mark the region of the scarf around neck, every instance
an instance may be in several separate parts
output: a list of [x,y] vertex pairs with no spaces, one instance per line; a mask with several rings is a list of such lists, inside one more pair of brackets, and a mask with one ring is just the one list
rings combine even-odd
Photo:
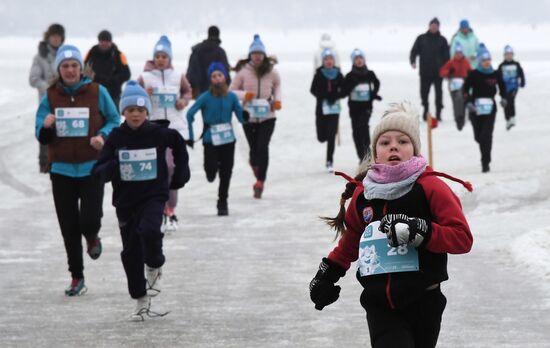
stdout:
[[321,71],[325,78],[326,78],[329,80],[334,80],[337,76],[339,72],[339,69],[337,68],[331,68],[329,69],[325,68],[321,68]]
[[363,181],[364,191],[364,195],[367,200],[377,199],[392,200],[399,198],[410,192],[415,182],[426,169],[427,165],[427,161],[421,156],[414,156],[409,160],[393,166],[382,164],[374,164],[368,171]]
[[492,66],[486,69],[484,68],[479,64],[476,68],[476,70],[477,70],[483,74],[489,75],[490,74],[494,72],[494,70]]

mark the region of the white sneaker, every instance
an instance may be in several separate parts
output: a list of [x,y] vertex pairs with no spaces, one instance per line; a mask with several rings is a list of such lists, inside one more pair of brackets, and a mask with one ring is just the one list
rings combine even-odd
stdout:
[[146,271],[146,287],[147,293],[151,298],[159,294],[161,290],[160,286],[162,273],[162,268],[152,268],[146,265],[145,267]]
[[163,214],[162,222],[161,225],[160,229],[161,233],[165,233],[166,231],[167,226],[169,219],[167,215],[165,214]]
[[178,221],[176,216],[175,214],[171,216],[166,216],[165,232],[167,233],[171,233],[177,231],[178,225]]
[[146,295],[142,297],[137,299],[136,307],[134,311],[132,313],[129,318],[129,321],[136,322],[140,322],[145,320],[145,315],[147,315],[149,311],[151,302],[150,300],[150,296]]
[[326,170],[327,168],[328,173],[333,173],[334,171],[333,165],[332,162],[328,161],[327,160],[326,166]]
[[513,117],[508,120],[507,119],[506,126],[506,130],[509,130],[516,125],[515,117]]

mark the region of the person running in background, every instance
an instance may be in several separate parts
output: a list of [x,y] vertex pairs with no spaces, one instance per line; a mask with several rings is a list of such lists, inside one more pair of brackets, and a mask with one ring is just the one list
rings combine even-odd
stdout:
[[[134,81],[128,81],[119,105],[126,121],[119,127],[115,128],[108,138],[93,171],[94,175],[103,182],[111,181],[113,188],[112,204],[116,209],[116,213],[119,224],[123,247],[121,254],[122,263],[126,274],[129,294],[136,302],[136,306],[129,319],[133,321],[143,321],[146,316],[164,316],[150,310],[151,297],[158,295],[161,291],[160,284],[165,257],[162,250],[163,235],[160,229],[169,189],[177,189],[182,187],[188,182],[190,175],[185,141],[177,131],[146,120],[147,114],[151,112],[151,102],[146,91]],[[165,152],[168,148],[172,149],[174,166],[173,176],[168,176]]]
[[336,67],[340,67],[340,61],[338,51],[337,53],[335,42],[331,39],[331,35],[327,33],[323,33],[320,40],[319,44],[319,48],[316,52],[314,56],[314,72],[320,67],[321,67],[323,63],[322,56],[323,51],[328,48],[332,51],[335,63],[334,63]]
[[340,99],[346,95],[344,78],[339,68],[335,66],[333,52],[328,48],[323,51],[323,65],[317,69],[312,81],[310,92],[316,99],[316,129],[318,141],[322,143],[327,142],[325,167],[330,174],[334,171],[333,167],[336,135],[338,130],[339,120],[339,115],[341,111]]
[[238,61],[235,68],[236,74],[229,88],[236,93],[243,105],[248,122],[243,126],[248,143],[250,147],[249,162],[254,174],[256,181],[253,186],[254,198],[260,199],[263,193],[269,161],[269,146],[276,122],[276,116],[275,111],[281,110],[282,105],[281,81],[278,71],[273,67],[278,61],[273,57],[268,57],[265,47],[258,34],[255,34],[246,59]]
[[65,296],[77,296],[86,292],[83,257],[82,236],[86,238],[88,255],[94,260],[102,254],[102,245],[98,235],[101,226],[104,186],[103,182],[91,175],[92,168],[96,161],[107,137],[113,128],[120,124],[120,116],[106,88],[82,76],[83,62],[80,51],[73,45],[63,45],[58,49],[54,65],[59,77],[48,89],[37,110],[35,124],[35,134],[40,143],[48,146],[48,159],[55,209],[63,238],[70,272],[72,277],[70,285],[65,291]]
[[480,44],[479,40],[473,31],[468,20],[464,19],[459,22],[459,29],[453,36],[450,43],[450,56],[453,57],[458,43],[460,43],[464,56],[467,58],[472,68],[475,69],[477,66],[477,54]]
[[[55,80],[58,76],[54,64],[58,48],[62,45],[65,39],[65,30],[62,25],[55,23],[50,25],[44,35],[43,41],[38,44],[38,53],[34,57],[29,76],[29,82],[31,86],[37,89],[39,101],[40,102],[46,93],[47,89]],[[39,144],[39,173],[48,173],[48,150],[47,145]]]
[[439,75],[439,70],[449,59],[449,50],[446,38],[439,32],[440,24],[438,18],[433,18],[429,24],[429,30],[425,33],[418,36],[414,43],[410,53],[410,63],[412,68],[416,70],[416,57],[419,56],[420,91],[422,104],[424,109],[422,116],[425,121],[429,110],[429,92],[432,84],[434,85],[435,93],[435,106],[436,118],[441,122],[441,112],[443,108],[442,89],[442,79]]
[[93,81],[102,85],[107,88],[114,102],[118,106],[120,97],[122,84],[130,78],[131,74],[126,57],[112,41],[112,34],[106,30],[102,30],[98,35],[98,43],[89,50],[84,61],[85,65],[85,71]]
[[453,107],[455,122],[458,130],[461,131],[465,123],[465,106],[462,88],[465,78],[472,69],[468,61],[464,55],[460,43],[457,43],[455,48],[454,55],[440,70],[440,76],[448,79],[448,84],[451,97],[453,103]]
[[352,127],[352,133],[358,157],[360,162],[364,159],[369,150],[370,142],[370,134],[369,123],[372,112],[373,104],[373,100],[383,100],[378,94],[380,83],[374,72],[368,69],[365,60],[365,53],[359,49],[354,49],[351,54],[352,68],[350,72],[345,76],[345,92],[348,97],[348,104]]
[[515,98],[520,87],[525,88],[525,75],[520,63],[514,60],[514,53],[513,49],[510,45],[506,45],[504,49],[504,61],[498,66],[497,73],[504,82],[506,90],[505,97],[501,99],[500,105],[504,108],[506,122],[506,129],[509,130],[516,124],[515,111]]
[[[155,45],[153,52],[153,60],[146,61],[144,71],[138,79],[138,83],[143,87],[151,97],[152,104],[151,111],[148,115],[149,120],[158,123],[168,123],[170,128],[177,130],[184,139],[188,139],[188,126],[183,110],[188,104],[192,95],[191,87],[184,74],[173,68],[172,64],[173,58],[171,42],[164,34]],[[178,201],[178,189],[171,189],[164,213],[162,231],[168,233],[175,232],[178,227],[178,221],[175,211]],[[173,176],[174,165],[172,151],[170,148],[166,150],[166,160],[169,176]]]
[[[208,38],[192,47],[192,51],[189,59],[189,63],[186,76],[191,85],[193,92],[193,98],[195,99],[201,94],[209,90],[210,84],[210,80],[207,74],[209,66],[213,62],[221,62],[224,66],[224,68],[228,73],[230,68],[225,50],[221,46],[220,31],[217,26],[210,26],[208,29]],[[231,84],[231,78],[229,74],[227,76],[227,84]]]
[[208,182],[213,182],[219,172],[219,183],[217,208],[218,216],[229,216],[228,203],[228,195],[234,160],[236,139],[231,120],[233,112],[235,113],[240,123],[245,123],[241,105],[236,94],[228,90],[226,79],[228,75],[222,62],[213,62],[208,69],[211,82],[210,90],[200,95],[196,101],[187,112],[187,119],[189,126],[190,142],[193,142],[194,136],[193,128],[194,114],[201,109],[204,128],[202,136],[204,151],[204,168]]

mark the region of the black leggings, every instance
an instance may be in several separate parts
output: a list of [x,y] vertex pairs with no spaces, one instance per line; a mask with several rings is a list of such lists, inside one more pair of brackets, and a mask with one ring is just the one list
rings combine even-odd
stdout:
[[470,113],[470,120],[472,124],[474,133],[474,139],[479,145],[481,156],[481,161],[483,165],[487,165],[491,162],[492,140],[495,121],[496,115],[495,109],[490,115],[479,115],[479,116],[475,113]]
[[274,129],[276,119],[269,119],[260,123],[246,123],[243,127],[250,148],[249,157],[250,165],[253,167],[257,180],[265,181],[269,160],[269,145]]
[[82,235],[88,240],[96,238],[100,230],[103,213],[102,209],[104,188],[104,183],[97,178],[90,176],[75,178],[57,174],[51,173],[52,190],[58,221],[64,241],[68,261],[69,271],[74,278],[83,278],[83,258]]
[[336,135],[338,127],[339,114],[332,114],[330,115],[316,115],[316,123],[317,137],[319,142],[327,142],[326,159],[327,162],[333,162],[333,157],[335,149],[335,143]]
[[371,116],[372,110],[367,108],[358,112],[357,111],[353,112],[350,109],[350,113],[352,128],[352,133],[354,142],[359,160],[362,161],[365,157],[369,150],[370,142],[370,134],[369,121]]
[[421,298],[401,309],[391,309],[386,303],[374,302],[369,302],[368,297],[364,290],[361,296],[361,303],[367,313],[367,319],[372,348],[432,348],[436,346],[440,330],[442,315],[446,305],[446,299],[439,287],[432,290],[426,291]]
[[[438,76],[429,76],[421,75],[420,91],[422,104],[426,113],[429,109],[429,92],[432,84],[434,85],[435,93],[435,97],[436,117],[440,120],[440,114],[443,107],[442,96],[442,78]],[[423,118],[426,117],[424,113]]]
[[515,99],[517,92],[517,90],[513,90],[515,91],[508,92],[506,96],[507,104],[507,105],[504,109],[505,115],[505,119],[508,120],[513,117],[514,117],[516,113],[515,110]]
[[203,144],[204,152],[204,168],[208,182],[213,182],[215,179],[218,172],[220,179],[218,193],[218,198],[221,200],[227,200],[234,162],[235,142],[232,143],[216,146],[212,144]]

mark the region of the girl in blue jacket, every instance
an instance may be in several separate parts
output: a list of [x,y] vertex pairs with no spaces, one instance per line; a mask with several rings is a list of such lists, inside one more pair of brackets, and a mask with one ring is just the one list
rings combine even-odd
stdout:
[[196,101],[188,111],[187,117],[190,139],[188,143],[192,148],[194,140],[193,123],[195,113],[201,109],[204,127],[201,136],[204,149],[204,167],[208,181],[213,182],[218,172],[220,178],[217,207],[219,217],[229,215],[227,201],[230,182],[234,163],[235,141],[235,135],[231,121],[232,114],[234,111],[240,123],[245,123],[241,106],[236,94],[228,90],[227,82],[228,74],[223,64],[219,62],[213,62],[208,69],[208,75],[210,79],[210,86],[209,90],[200,95]]

